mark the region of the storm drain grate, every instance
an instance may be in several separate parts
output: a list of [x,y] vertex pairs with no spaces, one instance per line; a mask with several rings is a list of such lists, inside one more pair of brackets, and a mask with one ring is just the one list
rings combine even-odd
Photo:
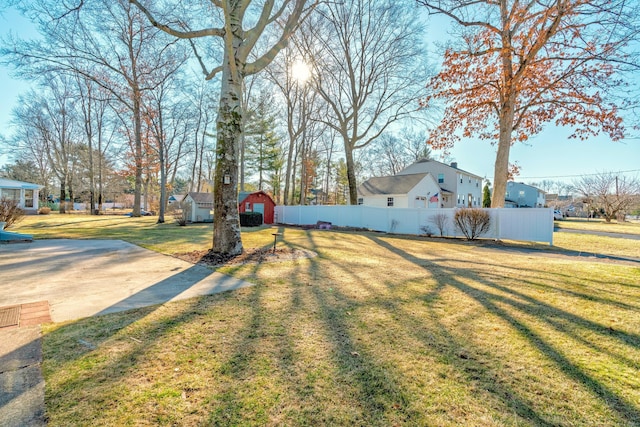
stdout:
[[20,314],[20,306],[14,306],[12,307],[0,308],[0,328],[12,326],[15,326],[19,324]]

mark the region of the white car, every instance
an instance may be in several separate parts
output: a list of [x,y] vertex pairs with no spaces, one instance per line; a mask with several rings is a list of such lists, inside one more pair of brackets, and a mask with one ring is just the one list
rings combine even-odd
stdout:
[[554,220],[562,220],[564,217],[561,211],[559,210],[554,210]]

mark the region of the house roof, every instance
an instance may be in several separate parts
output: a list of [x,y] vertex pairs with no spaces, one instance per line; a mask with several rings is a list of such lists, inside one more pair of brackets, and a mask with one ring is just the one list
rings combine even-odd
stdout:
[[482,177],[473,173],[457,168],[457,162],[453,162],[449,165],[432,159],[423,158],[408,166],[404,169],[398,172],[398,174],[403,174],[409,172],[413,173],[420,172],[433,172],[430,167],[430,165],[436,165],[439,167],[443,167],[463,173],[479,179],[483,179]]
[[17,189],[39,189],[43,188],[43,186],[36,184],[25,182],[13,180],[5,178],[0,178],[0,188]]
[[212,193],[200,192],[189,192],[187,195],[199,205],[213,205],[213,195]]
[[358,191],[361,195],[365,196],[389,194],[403,194],[407,193],[419,183],[429,173],[422,173],[418,174],[399,175],[380,177],[374,177],[369,179],[358,187]]

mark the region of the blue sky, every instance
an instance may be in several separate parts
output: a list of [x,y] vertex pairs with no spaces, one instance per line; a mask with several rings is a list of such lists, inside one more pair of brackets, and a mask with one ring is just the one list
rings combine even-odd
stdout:
[[[577,176],[602,172],[635,171],[626,173],[632,176],[640,176],[640,139],[631,139],[615,142],[603,135],[584,141],[569,139],[570,130],[556,127],[549,123],[542,133],[532,138],[525,144],[518,143],[512,147],[510,159],[521,166],[521,175],[516,180],[530,182],[545,179],[570,182]],[[495,148],[486,141],[464,140],[452,150],[451,155],[460,168],[492,180],[495,155]],[[29,89],[29,83],[12,77],[6,67],[0,65],[0,134],[8,134],[12,109],[17,105],[18,97]],[[10,31],[20,34],[29,34],[30,24],[14,11],[5,10],[0,17],[0,34],[5,35]],[[431,20],[429,33],[426,38],[446,35],[446,22]],[[7,157],[0,155],[0,166],[9,161]]]

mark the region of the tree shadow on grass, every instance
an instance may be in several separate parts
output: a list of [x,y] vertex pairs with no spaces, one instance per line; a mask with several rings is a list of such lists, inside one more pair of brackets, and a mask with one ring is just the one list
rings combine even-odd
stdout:
[[[613,330],[590,320],[559,309],[549,304],[497,283],[479,275],[471,267],[462,271],[452,269],[430,261],[418,258],[395,246],[379,238],[369,236],[373,242],[400,256],[431,273],[435,277],[446,277],[446,281],[441,279],[433,292],[437,293],[448,287],[454,288],[464,293],[482,306],[489,312],[499,317],[521,333],[531,345],[547,357],[563,374],[586,387],[602,402],[607,405],[621,423],[635,425],[640,419],[640,410],[631,402],[594,377],[570,360],[557,348],[523,320],[513,315],[505,307],[530,316],[534,316],[557,331],[581,342],[596,351],[607,351],[594,341],[589,341],[571,332],[576,326],[595,335],[605,338],[614,338],[622,345],[632,348],[640,348],[640,335]],[[537,414],[534,409],[523,400],[517,398],[518,392],[495,383],[488,372],[480,368],[480,382],[491,385],[491,389],[504,398],[506,402],[522,417],[541,425],[553,425],[553,422],[545,420],[543,414]],[[460,278],[460,275],[509,296],[497,295],[469,285]],[[626,364],[633,370],[638,368],[637,362],[615,354],[608,353],[620,362]],[[427,300],[435,296],[424,295]],[[450,335],[448,339],[455,342]]]

